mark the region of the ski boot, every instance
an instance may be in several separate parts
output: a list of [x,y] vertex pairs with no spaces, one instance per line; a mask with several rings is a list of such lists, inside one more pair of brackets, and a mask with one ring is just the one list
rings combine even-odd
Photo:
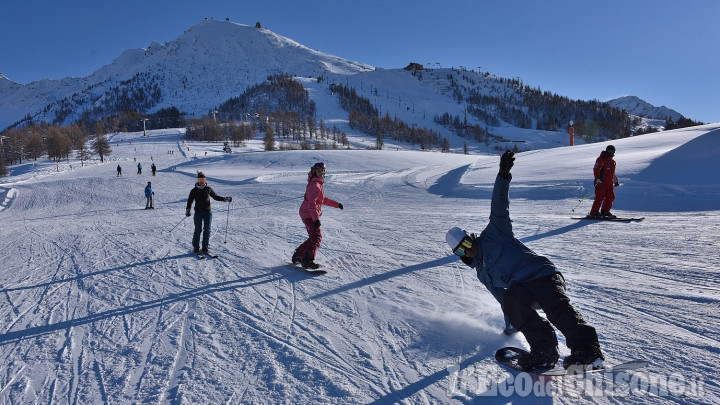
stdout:
[[301,264],[303,268],[308,269],[317,270],[320,266],[316,262],[315,264],[314,259],[308,258],[307,256],[302,259]]
[[585,370],[595,370],[604,368],[603,362],[604,358],[598,346],[593,346],[585,349],[573,349],[571,355],[566,357],[563,361],[563,368],[568,369],[571,367],[576,367]]
[[523,371],[530,372],[542,370],[546,370],[554,368],[559,358],[559,355],[557,349],[546,352],[531,352],[529,355],[520,357],[517,364],[522,367]]

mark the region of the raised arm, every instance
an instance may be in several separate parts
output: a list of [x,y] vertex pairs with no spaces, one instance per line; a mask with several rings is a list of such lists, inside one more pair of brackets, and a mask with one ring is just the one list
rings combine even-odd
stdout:
[[509,213],[509,187],[512,177],[510,170],[514,164],[514,153],[508,149],[501,157],[500,168],[498,175],[496,178],[492,196],[491,205],[490,222],[488,226],[494,228],[498,233],[513,235],[512,228],[512,224]]

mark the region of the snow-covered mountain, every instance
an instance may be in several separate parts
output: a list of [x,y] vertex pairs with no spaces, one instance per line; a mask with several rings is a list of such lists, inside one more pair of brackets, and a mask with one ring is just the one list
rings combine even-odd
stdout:
[[206,114],[210,109],[231,97],[235,97],[252,85],[262,82],[270,75],[284,73],[315,77],[328,74],[351,74],[373,70],[372,66],[351,61],[310,49],[294,41],[265,29],[225,21],[205,20],[187,30],[175,40],[164,44],[153,42],[146,48],[126,51],[110,64],[83,78],[67,78],[59,80],[43,80],[24,85],[16,83],[4,76],[0,76],[0,128],[5,128],[29,114],[34,121],[54,122],[57,117],[77,118],[81,113],[103,108],[105,104],[122,102],[123,98],[146,98],[149,112],[165,107],[175,106],[191,116]]
[[635,96],[625,96],[607,101],[611,106],[626,110],[629,114],[641,117],[661,120],[665,120],[669,118],[676,121],[685,116],[672,109],[665,106],[657,107]]
[[[90,121],[125,111],[155,112],[163,108],[176,107],[188,118],[204,115],[275,74],[289,74],[305,79],[305,86],[309,87],[308,81],[322,77],[325,89],[318,88],[316,93],[326,91],[329,82],[350,86],[375,107],[381,115],[399,119],[409,126],[434,130],[456,148],[462,148],[466,142],[476,149],[504,148],[497,143],[512,143],[524,150],[566,145],[567,122],[582,120],[591,128],[609,117],[616,117],[593,127],[606,132],[593,134],[592,140],[630,136],[629,120],[623,121],[623,114],[607,113],[613,108],[606,104],[554,97],[515,80],[463,69],[437,69],[412,71],[377,68],[313,50],[268,30],[227,21],[205,20],[187,30],[176,39],[164,44],[153,42],[146,48],[126,51],[112,62],[86,77],[36,81],[23,86],[0,74],[0,128],[27,121],[69,124],[80,118]],[[347,111],[342,118],[336,112],[337,99],[328,104],[313,98],[317,106],[316,119],[330,116],[347,121]],[[473,127],[493,135],[492,142],[468,134]],[[618,106],[635,114],[633,105]],[[577,135],[576,142],[584,141]]]

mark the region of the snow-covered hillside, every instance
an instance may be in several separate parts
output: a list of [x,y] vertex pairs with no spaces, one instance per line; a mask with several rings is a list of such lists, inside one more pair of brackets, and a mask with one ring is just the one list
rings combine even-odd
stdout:
[[188,29],[175,40],[164,44],[152,42],[147,48],[128,50],[111,63],[85,78],[68,78],[60,80],[42,80],[25,85],[21,85],[0,74],[0,128],[4,128],[22,119],[28,114],[36,121],[54,122],[57,114],[70,108],[75,119],[85,110],[101,107],[107,98],[119,92],[133,90],[133,86],[161,89],[152,112],[164,107],[174,106],[190,116],[207,114],[209,110],[232,97],[236,97],[252,85],[263,82],[270,74],[289,73],[307,77],[315,77],[327,74],[351,74],[370,70],[374,67],[310,49],[290,39],[266,30],[226,21],[205,20]]
[[[0,403],[416,403],[544,403],[719,404],[718,364],[720,360],[720,283],[718,276],[720,221],[720,189],[716,175],[720,156],[720,125],[715,124],[615,141],[620,181],[615,208],[617,214],[647,217],[640,223],[593,223],[569,218],[587,211],[590,201],[571,211],[591,189],[591,166],[605,143],[519,153],[510,192],[515,235],[534,250],[551,258],[564,273],[572,302],[597,329],[608,364],[636,358],[648,359],[651,365],[635,375],[615,379],[602,375],[538,381],[516,376],[497,366],[491,355],[502,345],[526,345],[522,336],[504,337],[501,309],[468,268],[450,253],[443,236],[452,225],[479,232],[486,224],[498,157],[410,151],[330,150],[222,154],[220,144],[184,143],[176,130],[111,135],[112,160],[53,164],[40,161],[11,168],[13,176],[0,179],[0,248],[4,253],[0,274],[0,361]],[[308,168],[316,161],[327,162],[326,195],[345,204],[343,211],[326,207],[322,218],[324,237],[317,260],[329,273],[315,278],[285,264],[306,235],[297,212],[303,196]],[[190,251],[192,224],[183,211],[197,170],[205,171],[210,185],[221,195],[234,197],[232,204],[215,202],[211,246],[220,258],[200,261]],[[143,189],[148,180],[154,185],[156,210],[144,210]],[[158,165],[157,177],[148,174],[151,161]],[[134,174],[137,161],[144,166],[143,175]],[[116,165],[123,166],[123,177],[116,177]],[[560,334],[562,355],[569,353]],[[256,148],[257,140],[237,152]]]
[[[630,123],[622,120],[622,113],[596,101],[570,100],[521,82],[518,78],[509,79],[463,68],[434,69],[411,71],[374,67],[310,49],[292,40],[265,29],[224,21],[205,20],[188,29],[174,40],[163,44],[153,41],[146,48],[127,50],[112,62],[86,77],[43,80],[21,85],[0,74],[0,129],[24,124],[45,122],[69,125],[79,120],[86,123],[131,111],[150,115],[169,108],[176,109],[186,119],[208,115],[230,99],[242,96],[246,90],[266,81],[270,75],[289,74],[306,81],[306,86],[329,91],[329,84],[348,86],[370,102],[380,115],[399,120],[409,127],[434,130],[442,140],[447,139],[454,148],[485,149],[485,153],[494,153],[499,139],[523,151],[567,145],[567,125],[570,120],[586,123],[595,132],[589,139],[609,139],[630,135]],[[321,119],[337,109],[335,104],[318,103],[314,118]],[[644,115],[636,107],[641,100],[633,98],[637,103],[619,105],[637,115]],[[640,128],[660,125],[646,120]],[[237,114],[257,114],[259,111],[245,110]],[[578,128],[576,142],[582,142]],[[314,87],[308,82],[322,80]],[[482,138],[481,131],[490,138]],[[343,113],[345,121],[349,112]]]

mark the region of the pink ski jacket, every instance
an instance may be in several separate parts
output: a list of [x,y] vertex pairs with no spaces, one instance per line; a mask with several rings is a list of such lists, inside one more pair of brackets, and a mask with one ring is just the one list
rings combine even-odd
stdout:
[[301,219],[310,218],[314,221],[319,220],[322,214],[322,205],[330,206],[335,208],[339,208],[339,203],[336,201],[324,196],[323,183],[324,185],[324,179],[316,177],[309,173],[308,176],[308,183],[304,197],[304,200],[300,207],[299,212]]

